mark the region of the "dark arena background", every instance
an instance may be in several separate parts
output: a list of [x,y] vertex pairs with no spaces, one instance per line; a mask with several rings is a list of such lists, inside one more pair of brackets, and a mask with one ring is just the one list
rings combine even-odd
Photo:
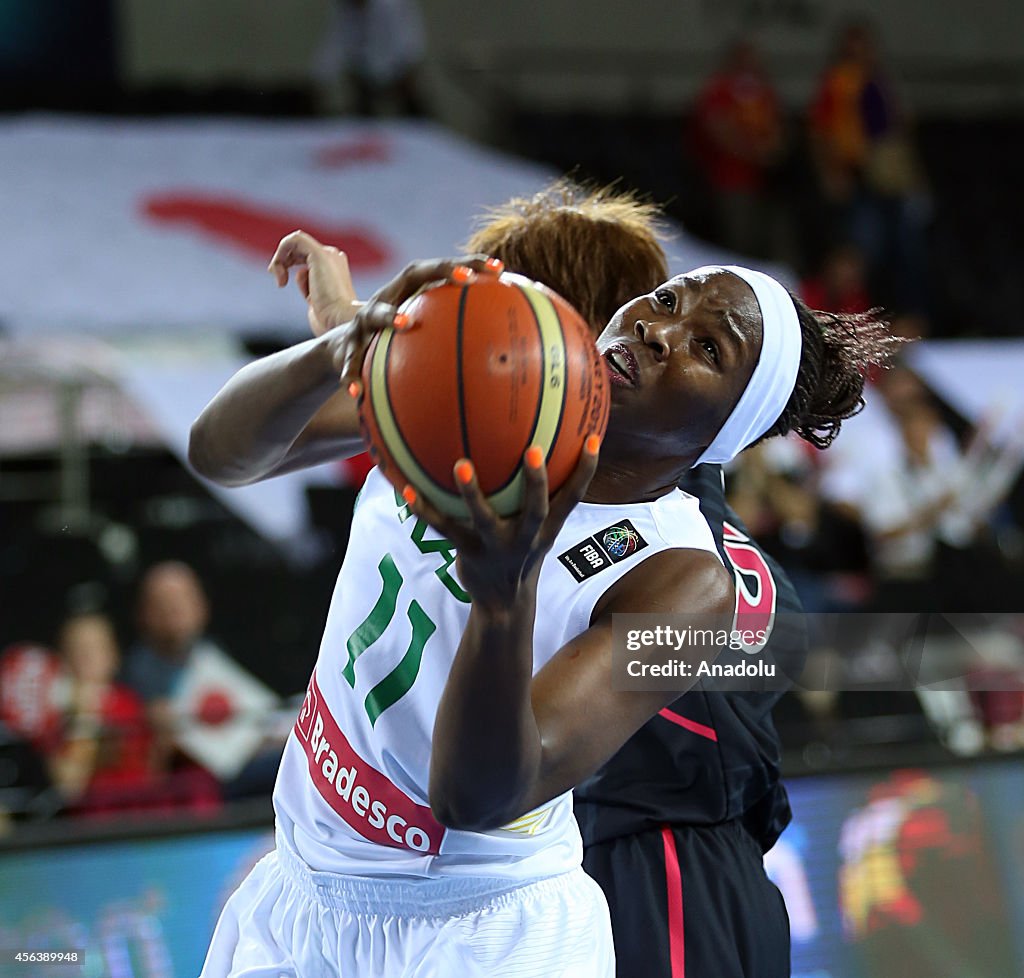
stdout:
[[[953,672],[892,679],[901,650],[868,625],[841,651],[813,639],[809,657],[845,679],[795,685],[773,710],[794,819],[764,860],[790,914],[793,976],[817,978],[1024,978],[1024,236],[1024,5],[991,0],[655,0],[466,5],[449,0],[216,0],[10,0],[0,5],[0,946],[2,978],[194,978],[225,898],[273,843],[272,791],[278,758],[305,695],[366,463],[341,461],[234,491],[201,480],[185,459],[190,425],[212,395],[242,364],[309,336],[301,299],[275,287],[265,268],[280,237],[298,226],[347,252],[357,290],[364,299],[411,259],[459,253],[479,214],[515,195],[533,195],[560,176],[633,190],[663,207],[671,272],[731,261],[771,270],[813,307],[847,313],[882,307],[906,343],[897,367],[869,378],[865,408],[826,453],[787,438],[747,451],[727,471],[727,497],[753,533],[790,574],[807,611],[835,614],[956,613],[941,635]],[[74,951],[80,965],[16,961],[16,951]],[[387,30],[352,32],[356,16],[394,18]]]

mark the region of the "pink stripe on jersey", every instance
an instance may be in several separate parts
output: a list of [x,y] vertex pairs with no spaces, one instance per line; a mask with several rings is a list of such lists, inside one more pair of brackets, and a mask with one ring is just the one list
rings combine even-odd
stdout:
[[685,978],[685,930],[681,873],[674,836],[669,826],[663,826],[662,831],[665,859],[667,895],[670,965],[671,978]]
[[715,742],[718,741],[717,733],[714,728],[700,723],[675,713],[667,708],[665,708],[659,711],[659,715],[665,719],[678,725],[691,732],[704,737]]
[[323,799],[352,829],[374,844],[437,855],[446,830],[433,817],[429,807],[417,804],[388,779],[357,754],[345,737],[325,704],[314,673],[294,730],[307,756],[310,777]]

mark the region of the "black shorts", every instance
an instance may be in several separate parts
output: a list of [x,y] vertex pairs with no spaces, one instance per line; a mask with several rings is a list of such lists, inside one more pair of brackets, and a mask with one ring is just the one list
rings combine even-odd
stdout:
[[610,905],[619,978],[790,978],[790,945],[789,920],[781,894],[765,874],[760,847],[738,821],[714,826],[667,826],[586,847],[583,868],[602,886]]

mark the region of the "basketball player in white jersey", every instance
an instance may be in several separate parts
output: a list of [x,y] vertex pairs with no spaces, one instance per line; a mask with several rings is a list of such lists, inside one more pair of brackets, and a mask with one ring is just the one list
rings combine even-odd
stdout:
[[[858,406],[863,365],[884,353],[885,342],[871,323],[858,333],[831,334],[775,281],[747,269],[714,267],[677,277],[620,309],[599,341],[613,382],[611,418],[599,465],[591,442],[570,482],[549,504],[543,461],[527,451],[525,507],[514,519],[497,518],[478,492],[470,460],[460,461],[455,473],[474,519],[468,525],[444,518],[408,491],[402,499],[374,472],[360,500],[309,692],[283,759],[274,799],[279,843],[228,902],[211,945],[203,976],[427,975],[609,975],[614,971],[607,912],[599,889],[580,872],[580,839],[571,815],[570,791],[679,691],[628,694],[611,689],[611,615],[626,612],[731,613],[734,592],[695,500],[674,487],[697,460],[728,458],[771,431],[831,431]],[[355,315],[334,256],[305,234],[284,240],[271,266],[282,285],[296,266],[313,316],[328,332],[243,369],[217,396],[194,426],[190,456],[199,471],[228,485],[254,481],[302,454],[299,438],[311,418],[342,384],[355,383],[369,337],[394,322],[399,303],[428,282],[494,272],[482,261],[421,263],[406,270]],[[333,457],[361,448],[354,412],[351,431],[305,456]],[[600,566],[586,563],[586,547],[598,550]]]

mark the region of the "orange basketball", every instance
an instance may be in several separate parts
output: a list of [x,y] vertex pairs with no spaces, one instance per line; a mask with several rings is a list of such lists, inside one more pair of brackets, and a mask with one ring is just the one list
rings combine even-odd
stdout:
[[363,363],[360,417],[373,459],[399,492],[408,483],[443,512],[459,516],[468,515],[453,477],[454,464],[462,457],[472,460],[482,489],[497,512],[507,515],[520,509],[523,489],[522,460],[527,447],[538,445],[545,454],[551,493],[557,490],[574,470],[588,434],[604,435],[610,406],[607,373],[585,322],[568,303],[545,286],[507,272],[500,276],[481,275],[466,285],[441,284],[416,295],[402,307],[410,319],[405,330],[385,329],[373,339]]

